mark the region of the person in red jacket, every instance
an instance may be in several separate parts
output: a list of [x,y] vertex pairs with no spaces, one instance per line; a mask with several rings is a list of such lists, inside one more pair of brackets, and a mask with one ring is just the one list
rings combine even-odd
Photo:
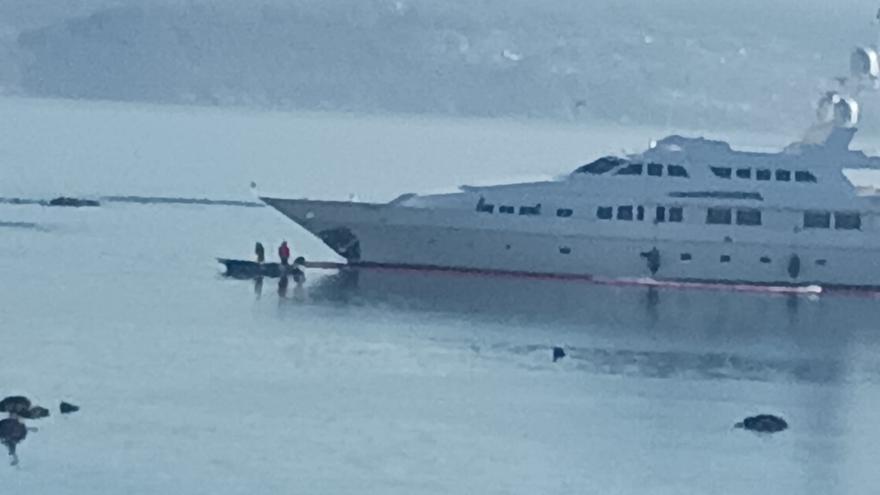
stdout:
[[279,246],[278,251],[279,258],[281,259],[281,264],[284,266],[288,266],[288,261],[290,257],[290,250],[286,241],[283,241],[281,245]]

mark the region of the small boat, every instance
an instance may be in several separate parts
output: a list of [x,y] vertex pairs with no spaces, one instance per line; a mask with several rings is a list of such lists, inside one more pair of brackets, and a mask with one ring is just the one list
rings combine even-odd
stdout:
[[238,260],[222,258],[217,258],[218,262],[226,266],[225,276],[235,278],[251,278],[264,277],[277,278],[283,275],[293,276],[295,281],[299,281],[304,280],[304,273],[301,267],[301,263],[296,262],[292,265],[284,267],[279,263],[261,263],[245,260]]

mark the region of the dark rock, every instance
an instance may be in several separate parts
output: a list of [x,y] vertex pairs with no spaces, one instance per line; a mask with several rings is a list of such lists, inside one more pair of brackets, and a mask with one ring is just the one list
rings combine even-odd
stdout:
[[782,431],[788,428],[787,422],[783,419],[773,415],[762,414],[754,416],[748,417],[741,422],[735,424],[734,428],[740,428],[752,431],[766,433],[774,433]]
[[553,362],[555,362],[565,357],[567,355],[562,347],[555,346],[557,347],[553,347],[553,355],[552,353]]
[[0,412],[4,412],[19,415],[27,412],[31,407],[31,403],[29,399],[23,396],[9,396],[0,401]]
[[11,464],[15,465],[19,462],[16,453],[16,445],[25,439],[28,431],[26,426],[16,418],[5,418],[0,421],[0,443],[7,447],[8,452],[12,460]]
[[80,407],[63,401],[60,404],[59,409],[62,414],[67,414],[79,411]]
[[50,415],[50,411],[43,407],[38,406],[34,406],[27,411],[18,415],[21,417],[27,419],[38,419],[47,417]]
[[48,202],[48,206],[75,207],[96,207],[101,206],[99,202],[95,200],[82,199],[62,196],[53,199]]

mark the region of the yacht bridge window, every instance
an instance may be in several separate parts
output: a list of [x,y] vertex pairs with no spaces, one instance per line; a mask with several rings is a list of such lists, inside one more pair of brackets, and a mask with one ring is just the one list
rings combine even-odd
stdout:
[[642,175],[643,171],[643,163],[631,163],[623,167],[618,170],[614,175]]
[[606,173],[627,162],[623,159],[611,156],[607,156],[599,159],[586,165],[581,166],[575,170],[575,173],[586,173],[596,175],[600,175]]
[[503,205],[499,207],[499,213],[506,214],[514,214],[516,209],[512,206],[505,206]]
[[663,172],[663,165],[658,163],[647,163],[647,174],[650,176],[654,176],[658,177],[662,176]]

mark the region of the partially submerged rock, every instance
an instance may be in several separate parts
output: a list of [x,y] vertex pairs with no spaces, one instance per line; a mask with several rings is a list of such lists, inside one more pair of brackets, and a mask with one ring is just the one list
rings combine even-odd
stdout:
[[788,425],[786,421],[780,417],[767,414],[761,414],[755,416],[747,417],[741,422],[735,424],[734,427],[762,433],[774,433],[782,431],[788,428]]
[[553,363],[565,357],[567,355],[562,347],[555,346],[557,347],[553,347],[552,354]]
[[21,415],[27,413],[31,406],[31,402],[27,397],[21,396],[8,396],[1,400],[0,401],[0,412],[3,412],[15,415]]
[[8,452],[11,459],[11,465],[18,465],[18,458],[16,452],[17,445],[26,438],[28,430],[26,426],[14,416],[0,420],[0,443],[7,447]]
[[39,406],[34,406],[27,411],[19,415],[21,418],[28,419],[39,419],[47,417],[50,415],[50,411],[46,408]]
[[67,414],[79,411],[80,407],[70,403],[62,401],[60,404],[59,409],[62,414]]
[[76,198],[62,196],[53,199],[48,202],[48,206],[73,207],[96,207],[101,206],[99,202],[95,200]]

